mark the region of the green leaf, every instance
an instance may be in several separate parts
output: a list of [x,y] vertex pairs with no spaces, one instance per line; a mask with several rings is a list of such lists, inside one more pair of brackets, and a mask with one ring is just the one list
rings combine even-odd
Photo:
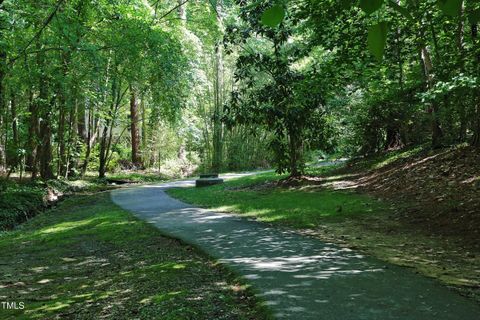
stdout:
[[401,6],[397,3],[394,1],[391,0],[388,2],[391,7],[396,11],[408,19],[408,20],[413,21],[414,19],[409,10]]
[[475,9],[470,13],[468,17],[470,22],[470,23],[475,24],[479,22],[480,22],[480,9]]
[[282,6],[278,5],[275,5],[264,11],[261,17],[261,23],[265,25],[273,28],[279,25],[283,20],[285,16],[285,11]]
[[383,55],[385,50],[386,42],[387,38],[388,26],[387,22],[381,22],[377,24],[370,27],[368,33],[368,48],[371,53],[380,61],[383,59]]
[[458,16],[460,13],[462,8],[463,0],[438,0],[438,4],[441,10],[447,15],[454,16]]
[[369,15],[378,10],[383,4],[384,0],[360,0],[360,8]]

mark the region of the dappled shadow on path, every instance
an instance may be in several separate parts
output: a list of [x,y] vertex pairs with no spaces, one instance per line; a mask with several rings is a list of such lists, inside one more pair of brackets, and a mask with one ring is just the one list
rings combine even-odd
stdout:
[[273,228],[265,224],[226,214],[213,213],[203,209],[195,208],[167,196],[162,190],[167,187],[178,186],[178,182],[166,185],[129,189],[113,192],[112,197],[116,203],[156,226],[167,234],[198,246],[211,255],[235,269],[251,282],[265,301],[272,309],[277,317],[293,319],[340,319],[344,320],[375,319],[413,319],[475,319],[480,311],[479,307],[433,282],[402,268],[385,265],[379,261],[364,256],[354,251],[291,232]]

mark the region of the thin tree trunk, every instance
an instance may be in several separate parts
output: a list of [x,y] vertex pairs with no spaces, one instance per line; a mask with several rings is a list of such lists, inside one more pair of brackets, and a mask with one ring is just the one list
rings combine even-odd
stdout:
[[135,89],[130,84],[130,114],[131,148],[131,159],[133,164],[138,168],[142,168],[142,162],[140,152],[140,138],[138,125],[139,123],[138,110],[138,106]]
[[[480,89],[477,89],[474,101],[475,105],[475,117],[473,126],[474,126],[473,130],[474,132],[472,141],[472,145],[480,148]],[[474,45],[472,50],[473,52],[474,58],[477,62],[476,67],[478,74],[480,71],[480,52],[478,36],[478,24],[474,23],[471,27],[471,33],[472,41]]]
[[[221,41],[218,41],[215,47],[215,63],[214,86],[214,104],[213,127],[213,148],[212,171],[215,172],[220,172],[222,168],[223,156],[223,125],[222,121],[223,111],[223,103],[224,99],[223,94],[224,78],[223,53]],[[217,1],[217,22],[220,28],[223,28],[223,23],[221,14],[222,8],[222,1]]]
[[6,52],[0,50],[0,173],[6,172],[6,148],[4,144],[5,139],[4,138],[3,125],[4,117],[6,114],[5,109],[6,111],[5,98],[5,88],[4,84],[5,74],[5,63],[7,56]]
[[107,168],[110,158],[110,154],[109,154],[111,146],[113,134],[113,128],[115,124],[115,120],[123,97],[127,90],[121,93],[121,82],[117,83],[117,79],[114,74],[112,81],[112,89],[111,93],[112,99],[108,116],[104,125],[100,143],[99,176],[100,178],[104,178],[106,173]]
[[103,178],[105,177],[106,169],[106,163],[107,157],[106,159],[107,147],[107,139],[108,131],[109,121],[107,120],[103,128],[102,136],[100,144],[99,166],[99,178]]
[[77,112],[77,129],[78,135],[86,144],[87,142],[87,136],[85,119],[86,117],[86,112],[85,107],[86,107],[85,103],[80,103]]
[[[464,34],[464,25],[465,15],[464,4],[462,3],[461,13],[460,14],[457,29],[457,46],[459,53],[459,61],[458,61],[460,72],[463,73],[465,72],[465,57]],[[459,142],[465,142],[467,138],[467,107],[462,98],[458,102],[458,109],[460,120],[460,126],[459,130],[458,137]]]
[[55,101],[54,96],[48,103],[48,81],[44,72],[45,64],[45,57],[43,52],[39,52],[37,55],[37,66],[41,71],[39,79],[39,95],[37,100],[39,113],[41,118],[40,124],[39,135],[38,135],[40,143],[37,147],[37,160],[39,164],[40,175],[43,180],[47,180],[53,178],[53,174],[51,165],[52,157],[51,134],[52,136],[50,120],[51,114]]
[[113,115],[116,102],[117,93],[117,88],[116,77],[113,77],[112,82],[111,97],[112,99],[109,112],[109,115],[106,120],[102,130],[102,135],[100,141],[99,167],[99,178],[104,178],[106,173],[106,168],[108,156],[109,132],[109,128],[113,120]]
[[[57,136],[58,142],[58,176],[67,176],[68,172],[67,173],[68,167],[66,149],[66,128],[67,106],[67,100],[71,101],[71,99],[67,99],[67,92],[65,83],[59,83],[58,88],[58,93],[59,119]],[[65,79],[67,77],[70,63],[70,56],[69,52],[64,52],[61,57],[62,61],[62,75]],[[74,94],[71,91],[70,94]]]
[[[78,148],[77,144],[76,116],[78,100],[76,96],[72,99],[72,97],[68,98],[70,110],[68,118],[68,126],[67,130],[68,134],[65,156],[65,178],[76,175],[76,169],[78,166],[78,157],[72,156],[72,148]],[[76,91],[74,91],[74,95],[76,95]],[[76,150],[80,153],[81,150]]]
[[40,174],[43,180],[48,180],[54,178],[52,167],[52,162],[53,158],[52,153],[52,143],[51,139],[52,137],[51,122],[50,124],[51,113],[49,109],[53,107],[55,102],[55,98],[52,98],[49,105],[49,108],[42,113],[42,120],[40,123],[40,128],[39,135],[41,143],[39,146],[40,148]]
[[[147,119],[145,101],[145,95],[146,94],[142,93],[140,105],[141,109],[141,113],[142,117],[141,122],[141,139],[142,143],[141,150],[142,148],[143,161],[146,162],[148,158],[146,157],[147,153],[147,144],[148,136]],[[148,167],[149,163],[143,163]]]
[[[437,102],[433,102],[430,109],[431,119],[432,148],[437,148],[441,147],[443,134],[440,124],[439,117],[439,106]],[[422,45],[420,49],[420,54],[426,80],[427,88],[429,89],[433,88],[434,84],[433,73],[433,67],[430,54],[426,46]]]
[[19,146],[18,124],[16,100],[15,94],[12,91],[10,99],[10,107],[11,119],[13,147],[14,152],[13,156],[12,167],[17,167],[19,162],[18,146]]
[[63,93],[59,93],[59,117],[57,137],[58,141],[58,176],[65,176],[67,169],[67,162],[65,134],[66,125],[66,106],[65,97]]
[[33,94],[34,93],[30,92],[29,105],[29,109],[28,136],[26,150],[27,150],[26,169],[31,172],[32,179],[36,178],[38,172],[37,159],[37,144],[39,126],[38,119],[38,107],[37,102],[33,100]]
[[88,120],[87,141],[86,150],[84,162],[82,166],[82,169],[81,176],[84,177],[86,173],[90,159],[91,153],[92,148],[95,142],[98,131],[98,128],[96,127],[93,110],[90,110],[88,114]]

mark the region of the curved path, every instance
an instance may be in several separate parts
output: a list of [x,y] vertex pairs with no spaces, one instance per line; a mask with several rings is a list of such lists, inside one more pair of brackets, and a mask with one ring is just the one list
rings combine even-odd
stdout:
[[[207,253],[232,267],[253,285],[278,318],[293,319],[340,320],[386,320],[390,319],[405,320],[480,320],[480,306],[431,280],[414,273],[409,269],[393,266],[344,248],[312,238],[273,228],[261,223],[230,215],[215,213],[189,205],[171,198],[164,192],[166,188],[190,186],[195,183],[191,180],[153,185],[148,185],[116,190],[111,193],[114,202],[154,225],[164,233],[200,247]],[[241,175],[226,175],[227,179]]]

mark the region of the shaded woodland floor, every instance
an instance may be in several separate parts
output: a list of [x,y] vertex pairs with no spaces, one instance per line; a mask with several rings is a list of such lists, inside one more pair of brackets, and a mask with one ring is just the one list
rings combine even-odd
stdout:
[[154,318],[169,319],[265,319],[267,315],[258,305],[250,290],[230,272],[197,250],[174,239],[164,237],[159,231],[113,204],[107,192],[93,195],[71,196],[54,208],[33,218],[13,231],[0,233],[0,301],[24,302],[25,310],[0,310],[0,319],[150,319]]
[[394,263],[415,267],[422,273],[437,278],[446,283],[479,300],[480,280],[480,151],[470,147],[455,147],[436,151],[423,150],[419,148],[366,160],[362,159],[351,162],[346,166],[321,177],[319,182],[322,187],[328,186],[335,189],[353,189],[363,194],[368,194],[389,204],[390,210],[387,214],[373,215],[352,221],[346,221],[344,226],[332,226],[332,228],[340,227],[341,233],[346,233],[341,240],[360,247]]

